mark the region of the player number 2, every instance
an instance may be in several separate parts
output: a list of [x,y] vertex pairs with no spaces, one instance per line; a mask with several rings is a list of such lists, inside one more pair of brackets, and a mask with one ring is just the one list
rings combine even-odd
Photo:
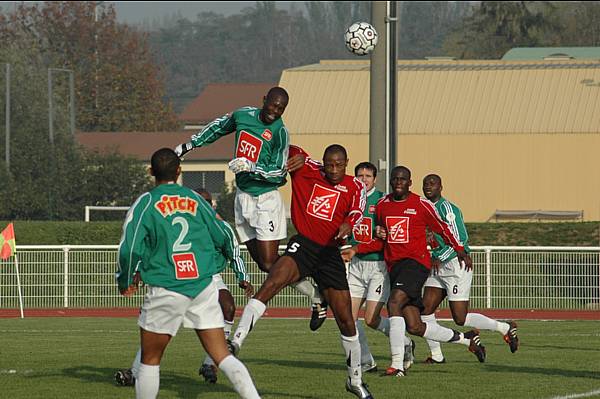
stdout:
[[180,252],[189,251],[192,246],[192,243],[183,243],[189,230],[189,225],[186,219],[182,217],[175,217],[172,222],[172,227],[179,223],[181,226],[181,231],[177,239],[173,245],[173,252]]

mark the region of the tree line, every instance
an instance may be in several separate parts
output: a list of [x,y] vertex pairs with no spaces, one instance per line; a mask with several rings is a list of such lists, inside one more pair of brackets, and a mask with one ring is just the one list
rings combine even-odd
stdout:
[[[3,157],[0,164],[0,219],[80,219],[84,205],[127,205],[149,185],[146,172],[137,161],[114,154],[87,153],[75,143],[69,128],[69,86],[67,69],[75,76],[76,130],[104,132],[127,131],[171,131],[178,128],[175,110],[180,110],[209,83],[228,82],[277,82],[283,69],[318,62],[322,59],[356,58],[344,48],[343,32],[354,21],[370,21],[371,2],[348,1],[309,2],[283,10],[274,2],[259,2],[233,15],[210,13],[168,19],[168,24],[149,32],[117,21],[116,11],[109,2],[59,2],[21,3],[13,10],[0,15],[0,59],[11,66],[11,107],[10,170]],[[399,58],[410,59],[444,55],[473,59],[498,59],[512,47],[573,46],[600,46],[600,2],[479,2],[400,2]],[[54,142],[49,141],[49,100],[54,103]],[[61,69],[53,77],[54,92],[48,94],[48,68]],[[0,96],[0,113],[5,121],[6,96]],[[5,154],[5,132],[0,128],[0,148]],[[0,72],[0,86],[6,87],[6,75]]]

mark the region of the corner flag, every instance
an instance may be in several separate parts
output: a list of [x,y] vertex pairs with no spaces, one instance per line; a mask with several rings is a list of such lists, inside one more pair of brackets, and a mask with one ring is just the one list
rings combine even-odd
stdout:
[[8,259],[11,256],[15,253],[15,236],[13,223],[10,223],[0,234],[0,258],[4,260]]

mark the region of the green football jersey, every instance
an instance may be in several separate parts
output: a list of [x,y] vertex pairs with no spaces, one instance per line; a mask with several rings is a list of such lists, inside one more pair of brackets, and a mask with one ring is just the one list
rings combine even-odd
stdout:
[[[451,230],[457,238],[459,244],[463,246],[466,252],[470,252],[468,245],[468,234],[464,222],[462,213],[458,207],[444,198],[442,196],[435,204],[436,209],[444,221],[447,222]],[[446,244],[440,235],[433,233],[438,246],[432,244],[432,257],[438,259],[443,262],[445,262],[457,256],[454,249]]]
[[[349,242],[351,245],[355,245],[359,243],[366,243],[372,241],[374,236],[374,230],[376,225],[375,220],[375,207],[379,200],[386,194],[373,188],[367,195],[367,201],[363,215],[362,221],[354,227],[352,236]],[[360,260],[375,261],[383,261],[383,251],[356,255]]]
[[225,248],[223,252],[219,252],[220,258],[217,263],[216,273],[221,273],[227,265],[233,270],[239,282],[245,281],[249,281],[249,276],[246,270],[245,265],[242,259],[238,243],[234,232],[230,225],[226,222],[218,219],[218,223],[222,224],[223,229],[228,237],[228,241],[232,242],[233,246],[233,254],[228,253],[228,248]]
[[149,285],[165,288],[194,298],[209,285],[223,258],[233,259],[235,250],[231,237],[231,231],[227,231],[222,222],[217,220],[213,209],[205,200],[192,190],[173,183],[160,185],[140,196],[129,210],[124,223],[118,254],[118,270],[116,277],[119,289],[124,289],[132,284],[135,273],[139,272],[143,282]]
[[236,133],[236,146],[233,158],[243,157],[255,163],[257,169],[253,172],[244,172],[236,174],[236,186],[243,191],[255,196],[272,191],[285,184],[287,171],[286,166],[289,148],[289,134],[280,117],[271,124],[264,124],[259,117],[261,109],[253,107],[244,107],[215,120],[206,126],[201,132],[192,136],[191,141],[194,147],[201,147],[213,142],[221,137],[234,132]]

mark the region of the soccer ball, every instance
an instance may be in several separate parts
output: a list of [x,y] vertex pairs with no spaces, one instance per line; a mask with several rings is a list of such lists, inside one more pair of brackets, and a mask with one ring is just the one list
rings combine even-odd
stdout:
[[347,49],[354,54],[363,56],[368,54],[374,50],[378,40],[378,35],[375,29],[371,24],[364,22],[356,22],[347,29],[345,33],[345,41]]

